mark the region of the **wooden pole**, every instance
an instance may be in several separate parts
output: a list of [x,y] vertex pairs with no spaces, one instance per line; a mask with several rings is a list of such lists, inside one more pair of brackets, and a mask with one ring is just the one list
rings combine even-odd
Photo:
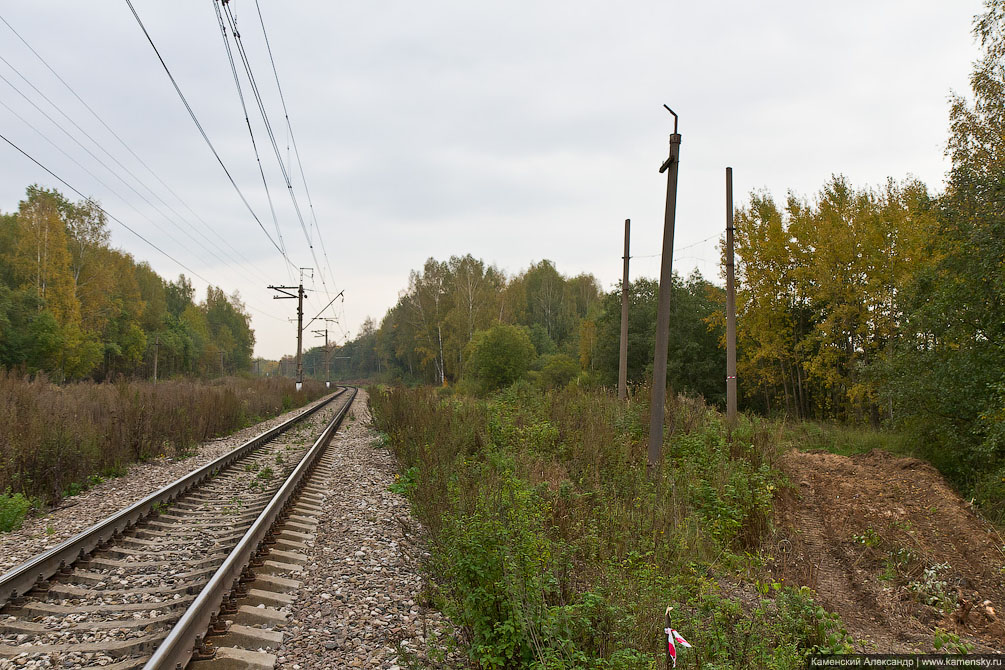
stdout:
[[726,379],[727,401],[727,424],[730,429],[735,427],[737,416],[736,338],[735,278],[734,273],[734,224],[732,174],[732,168],[727,166],[726,171],[726,269],[727,291],[726,299],[727,321],[727,368]]
[[679,153],[681,135],[676,132],[676,114],[675,117],[675,132],[670,135],[669,156],[660,170],[668,172],[662,257],[658,304],[658,317],[654,356],[647,466],[650,476],[654,475],[662,457],[667,365],[669,338],[669,328],[672,294],[672,263]]
[[618,393],[619,400],[624,401],[627,397],[627,358],[628,336],[629,288],[629,251],[630,219],[625,219],[623,269],[621,319]]

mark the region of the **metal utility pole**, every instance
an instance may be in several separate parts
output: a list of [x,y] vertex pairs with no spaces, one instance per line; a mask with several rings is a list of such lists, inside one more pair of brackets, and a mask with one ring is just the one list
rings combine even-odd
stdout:
[[658,320],[655,342],[647,468],[651,477],[661,462],[663,441],[670,312],[672,294],[672,262],[679,155],[681,136],[678,132],[678,115],[667,106],[663,106],[674,116],[674,130],[669,139],[669,156],[660,168],[660,173],[668,172],[661,270],[658,303]]
[[625,225],[623,267],[622,298],[619,367],[618,390],[619,400],[624,401],[627,397],[627,359],[628,317],[629,299],[628,295],[629,285],[629,249],[630,219],[625,219]]
[[160,346],[159,339],[159,332],[155,338],[155,353],[153,371],[153,383],[156,384],[158,376],[158,369],[159,347]]
[[735,279],[734,274],[734,222],[732,176],[732,167],[726,167],[726,272],[727,290],[726,294],[727,340],[727,371],[726,380],[727,402],[727,425],[731,429],[735,426],[737,415],[736,339]]
[[[303,320],[303,300],[305,291],[303,286],[302,271],[310,268],[301,268],[301,282],[297,287],[283,286],[268,286],[269,289],[278,291],[283,295],[274,295],[272,299],[290,299],[294,298],[298,299],[297,320],[297,344],[296,367],[296,391],[302,390],[303,382],[302,350]],[[290,292],[294,290],[298,292],[295,294]]]

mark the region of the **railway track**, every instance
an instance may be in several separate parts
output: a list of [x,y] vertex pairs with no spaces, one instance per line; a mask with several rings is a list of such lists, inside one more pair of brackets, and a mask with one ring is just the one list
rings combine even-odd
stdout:
[[0,670],[14,669],[103,667],[113,670],[182,668],[190,663],[201,668],[269,668],[276,660],[267,652],[281,642],[282,605],[290,603],[305,548],[315,524],[312,515],[323,492],[311,482],[330,467],[324,452],[355,397],[356,389],[343,389],[324,402],[261,435],[71,539],[0,576]]

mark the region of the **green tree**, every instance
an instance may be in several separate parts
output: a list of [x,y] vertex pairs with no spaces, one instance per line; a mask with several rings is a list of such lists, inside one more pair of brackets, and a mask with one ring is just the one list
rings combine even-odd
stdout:
[[897,422],[912,431],[929,457],[969,493],[981,500],[994,518],[1005,519],[1005,357],[1005,274],[1005,79],[1005,0],[986,0],[984,12],[975,18],[974,31],[983,51],[971,74],[972,99],[954,95],[951,108],[948,152],[952,160],[948,186],[938,205],[938,232],[927,251],[929,262],[921,266],[905,292],[909,306],[902,326],[904,334],[885,372],[888,394]]
[[[721,328],[716,322],[710,325],[709,320],[720,306],[722,290],[705,281],[696,270],[685,282],[675,273],[673,280],[672,310],[669,339],[667,380],[669,388],[679,392],[701,395],[711,402],[722,404],[724,400],[725,352],[720,348]],[[659,281],[643,278],[629,284],[628,381],[633,385],[647,383],[652,373],[657,315]],[[604,296],[603,311],[597,321],[596,367],[603,383],[609,386],[617,385],[620,347],[621,287]]]
[[426,262],[421,273],[414,271],[410,274],[408,291],[404,303],[407,316],[414,329],[414,351],[418,356],[422,367],[432,372],[432,380],[438,384],[444,384],[446,377],[445,345],[447,337],[446,332],[446,318],[451,309],[449,283],[450,277],[448,265],[430,257]]
[[535,356],[535,350],[526,328],[505,324],[498,324],[486,330],[476,332],[468,348],[465,374],[470,376],[477,384],[481,391],[486,392],[502,388],[525,376]]

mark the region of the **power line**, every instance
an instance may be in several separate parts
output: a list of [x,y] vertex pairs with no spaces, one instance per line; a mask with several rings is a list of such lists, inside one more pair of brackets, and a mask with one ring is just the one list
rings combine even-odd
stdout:
[[[676,249],[677,252],[683,251],[720,237],[718,233],[709,237],[694,243]],[[651,255],[632,256],[632,258],[641,259],[660,257],[663,254],[649,254]]]
[[[175,258],[106,210],[99,204],[95,202],[96,206],[108,217],[118,223],[128,231],[188,272],[206,283],[211,284],[208,280]],[[56,174],[1,133],[0,138],[16,150],[80,197],[87,200],[87,196]]]
[[[246,267],[254,270],[255,266],[245,258],[224,238],[211,226],[140,157],[121,136],[112,129],[109,125],[5,18],[0,15],[0,20],[42,64],[105,129],[127,152],[197,220],[219,241],[234,253],[238,263],[243,263]],[[110,153],[84,131],[58,106],[49,99],[14,67],[7,63],[17,74],[86,136],[114,160]],[[184,222],[184,217],[172,208],[163,199],[157,198]],[[156,197],[156,193],[133,174],[132,176]],[[215,247],[222,253],[227,254],[219,247]],[[201,230],[192,226],[201,235]]]
[[317,220],[298,147],[293,131],[273,54],[260,7],[259,1],[255,0],[256,9],[267,49],[267,51],[274,75],[277,88],[282,105],[290,140],[292,144],[297,161],[302,181],[308,201],[314,228],[317,232],[318,238],[321,244],[322,250],[328,269],[330,278],[335,282],[335,277],[324,244],[324,238]]
[[[197,228],[188,222],[171,205],[166,202],[152,189],[132,171],[107,150],[103,144],[99,142],[69,116],[61,107],[57,105],[15,67],[0,55],[0,60],[29,86],[46,102],[73,126],[78,131],[109,158],[122,170],[145,189],[152,196],[202,238],[207,244],[212,246],[223,255],[227,256],[226,252],[216,245]],[[140,193],[114,172],[111,168],[89,151],[66,130],[44,112],[20,90],[0,74],[1,79],[17,92],[23,98],[92,157],[155,210],[169,222],[190,238],[198,243],[192,235],[183,230],[180,225],[155,206]],[[221,259],[213,254],[217,261]],[[234,261],[232,257],[228,259]]]
[[[194,241],[193,237],[185,231],[175,222],[114,170],[110,167],[47,113],[43,110],[22,91],[0,73],[0,79],[15,91],[37,111],[109,173],[167,221],[184,234]],[[51,139],[7,105],[3,104],[9,111],[49,142],[55,146]],[[105,187],[140,214],[139,210],[99,179],[98,181]],[[176,244],[180,244],[176,238],[170,237]],[[119,165],[135,178],[121,163]],[[152,225],[152,220],[141,213]],[[67,153],[57,146],[60,151],[69,157]],[[93,141],[85,131],[84,135]],[[74,161],[78,166],[83,167],[79,162]],[[93,174],[88,171],[91,176],[98,180]],[[200,259],[205,262],[205,258]]]
[[[290,177],[285,165],[261,96],[260,90],[255,79],[248,56],[237,28],[235,19],[229,5],[225,3],[223,9],[228,21],[236,45],[264,124],[283,176],[297,217],[316,267],[320,269],[319,263],[298,202],[295,195]],[[320,274],[325,293],[330,295],[322,270]]]
[[[120,219],[112,214],[93,199],[89,198],[76,188],[39,161],[25,151],[19,146],[5,136],[0,133],[0,138],[39,167],[83,199],[92,202],[106,216],[120,225],[139,239],[186,271],[192,276],[211,286],[212,282],[180,261],[144,236]],[[283,320],[257,308],[244,301],[246,306],[270,318],[281,321]],[[80,167],[87,172],[86,168]]]
[[274,224],[280,244],[285,253],[286,248],[279,225],[274,206],[253,132],[235,64],[227,35],[227,29],[217,3],[213,2],[218,20],[225,48],[235,83],[257,163],[262,180]]
[[256,222],[272,244],[283,256],[289,265],[294,266],[285,252],[272,238],[262,223],[239,187],[209,138],[160,53],[130,0],[125,0],[133,15],[155,53],[171,82],[175,90],[203,138],[227,176],[229,181]]
[[[154,222],[120,194],[73,157],[44,133],[17,112],[0,98],[0,105],[6,109],[13,115],[82,170],[98,183],[130,207],[151,224],[157,226]],[[165,233],[171,241],[180,246],[180,242],[165,231]]]

